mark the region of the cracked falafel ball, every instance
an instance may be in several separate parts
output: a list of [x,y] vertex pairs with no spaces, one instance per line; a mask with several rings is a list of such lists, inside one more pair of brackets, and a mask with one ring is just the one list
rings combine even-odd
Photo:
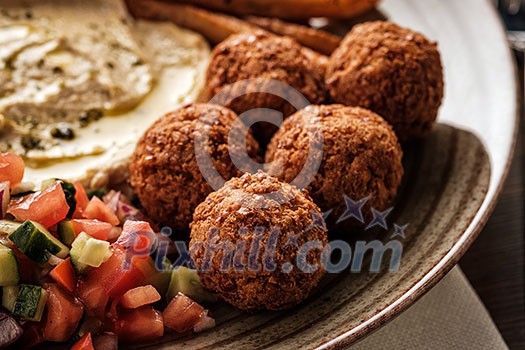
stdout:
[[305,299],[318,284],[324,274],[324,269],[321,262],[322,251],[327,244],[326,226],[319,209],[305,192],[261,172],[230,179],[223,188],[210,194],[196,209],[191,227],[190,251],[204,287],[225,301],[242,310],[252,310],[263,309],[278,310],[292,307]]
[[[310,134],[304,126],[303,118],[315,120],[322,132],[324,144],[320,166],[312,182],[306,188],[316,204],[324,211],[334,210],[327,220],[331,227],[344,212],[346,208],[343,194],[356,201],[369,197],[368,201],[362,210],[365,223],[370,217],[369,212],[372,207],[378,210],[385,210],[393,204],[403,175],[402,149],[392,128],[385,120],[375,113],[362,108],[339,105],[324,105],[320,106],[309,106],[286,119],[269,144],[266,156],[267,169],[268,173],[290,183],[296,178],[306,164],[310,147]],[[338,226],[342,228],[354,228],[363,226],[353,216]]]
[[440,55],[435,42],[431,42],[423,35],[390,22],[376,21],[357,25],[348,33],[329,59],[326,74],[326,86],[333,102],[370,109],[385,118],[394,128],[401,142],[426,136],[431,130],[436,119],[444,95],[443,71]]
[[[244,33],[232,35],[214,48],[207,71],[205,89],[202,99],[206,102],[213,98],[214,102],[225,106],[240,114],[256,108],[265,108],[280,112],[286,117],[296,111],[295,104],[301,108],[310,103],[321,103],[325,102],[324,75],[324,65],[320,56],[318,58],[291,38],[274,35],[266,32],[257,31],[252,33]],[[261,144],[268,142],[272,134],[278,129],[270,123],[261,122],[254,125],[254,134]],[[271,79],[285,84],[283,85],[272,84],[267,81],[253,81],[257,78]],[[290,87],[302,94],[305,98],[296,96],[290,92]],[[245,84],[230,85],[247,79],[252,79]],[[275,93],[273,94],[259,92],[263,90]],[[232,96],[241,96],[231,100]]]
[[[233,111],[217,105],[199,104],[192,104],[183,107],[160,118],[147,130],[139,141],[133,156],[130,168],[131,173],[130,182],[147,214],[155,222],[172,228],[183,233],[189,232],[189,227],[195,207],[213,190],[204,177],[197,161],[194,146],[196,132],[208,132],[209,155],[215,168],[222,178],[229,179],[243,174],[232,162],[230,154],[245,151],[254,160],[258,160],[259,146],[249,132],[245,141],[241,133],[231,132],[233,127],[246,128],[242,123],[233,124],[237,117]],[[232,148],[228,144],[228,137],[239,138],[230,141]]]

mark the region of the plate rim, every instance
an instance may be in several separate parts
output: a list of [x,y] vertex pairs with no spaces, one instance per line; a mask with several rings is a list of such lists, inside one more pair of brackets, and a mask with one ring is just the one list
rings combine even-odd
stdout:
[[495,208],[509,174],[510,169],[516,150],[521,116],[520,99],[520,88],[517,65],[513,57],[513,51],[508,41],[504,25],[496,10],[491,4],[487,4],[490,9],[490,14],[497,24],[494,28],[498,30],[501,36],[505,39],[508,59],[506,64],[510,66],[514,76],[512,92],[514,96],[514,120],[510,148],[506,158],[501,176],[495,180],[497,184],[494,189],[493,193],[487,192],[477,213],[459,239],[448,252],[426,275],[394,302],[358,326],[346,331],[334,338],[317,346],[316,349],[338,349],[352,345],[375,332],[403,313],[430,290],[455,267],[461,258],[476,240],[489,219]]

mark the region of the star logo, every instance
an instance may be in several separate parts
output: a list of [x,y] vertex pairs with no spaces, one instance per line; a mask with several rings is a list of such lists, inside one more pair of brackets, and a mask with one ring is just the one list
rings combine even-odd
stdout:
[[306,231],[313,230],[311,229],[318,228],[325,228],[325,223],[327,218],[331,213],[333,210],[332,208],[321,215],[317,212],[313,210],[310,210],[311,218],[312,216],[312,221],[309,225],[305,230]]
[[287,240],[285,244],[285,246],[286,246],[290,245],[298,247],[298,240],[301,235],[301,233],[295,234],[289,233],[287,236]]
[[311,210],[311,213],[313,221],[312,225],[315,227],[324,227],[325,223],[325,220],[324,215],[320,215],[318,212]]
[[336,223],[339,223],[348,219],[352,217],[356,219],[362,223],[364,223],[364,217],[363,219],[362,209],[369,199],[369,197],[366,197],[356,202],[346,195],[343,194],[346,207],[345,211],[339,218]]
[[325,221],[326,221],[333,211],[333,209],[330,209],[328,210],[324,212],[323,212],[322,216]]
[[379,211],[374,208],[371,208],[372,214],[373,214],[373,218],[366,228],[367,230],[377,225],[381,227],[386,230],[388,230],[388,225],[386,222],[386,217],[390,214],[393,209],[393,207],[390,208],[382,212]]
[[394,224],[394,233],[389,237],[391,238],[402,237],[400,238],[405,239],[405,231],[409,224],[403,225],[405,226],[400,226],[396,224]]

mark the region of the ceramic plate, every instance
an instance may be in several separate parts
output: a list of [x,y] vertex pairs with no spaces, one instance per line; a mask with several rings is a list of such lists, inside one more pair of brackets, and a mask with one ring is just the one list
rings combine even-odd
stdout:
[[[386,323],[405,310],[434,285],[454,266],[476,237],[492,210],[506,175],[515,140],[517,115],[517,87],[511,51],[507,47],[504,31],[489,1],[477,0],[385,0],[378,9],[389,19],[422,32],[439,43],[444,62],[446,77],[446,97],[440,113],[439,124],[429,138],[416,144],[408,145],[405,150],[406,175],[399,200],[389,218],[390,230],[370,230],[352,239],[379,239],[386,243],[394,239],[402,242],[403,250],[399,271],[391,272],[384,268],[378,273],[348,271],[329,275],[311,297],[294,309],[283,312],[242,313],[222,304],[216,305],[213,312],[217,319],[217,327],[208,332],[191,337],[167,336],[151,347],[165,349],[214,347],[238,349],[271,347],[280,348],[338,348],[352,344]],[[407,225],[404,239],[400,236],[392,237],[394,223],[400,226]]]

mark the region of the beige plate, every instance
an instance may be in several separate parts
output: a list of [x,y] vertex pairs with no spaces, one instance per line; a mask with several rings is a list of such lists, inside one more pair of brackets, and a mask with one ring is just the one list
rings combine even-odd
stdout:
[[[254,314],[243,314],[223,304],[217,305],[213,310],[218,322],[216,329],[194,336],[168,336],[153,346],[163,348],[191,348],[214,347],[238,349],[270,347],[281,348],[337,348],[353,343],[386,323],[406,309],[434,285],[454,266],[476,237],[492,210],[506,175],[515,140],[517,119],[517,87],[512,57],[506,43],[504,32],[488,0],[385,0],[380,9],[389,19],[418,30],[438,41],[444,60],[446,75],[446,101],[440,113],[440,124],[425,142],[408,146],[406,150],[406,164],[407,174],[399,202],[390,218],[392,223],[408,224],[401,267],[398,272],[364,273],[342,273],[328,277],[320,289],[298,307],[285,312],[266,312]],[[372,234],[387,242],[392,232],[366,233],[368,239]]]

